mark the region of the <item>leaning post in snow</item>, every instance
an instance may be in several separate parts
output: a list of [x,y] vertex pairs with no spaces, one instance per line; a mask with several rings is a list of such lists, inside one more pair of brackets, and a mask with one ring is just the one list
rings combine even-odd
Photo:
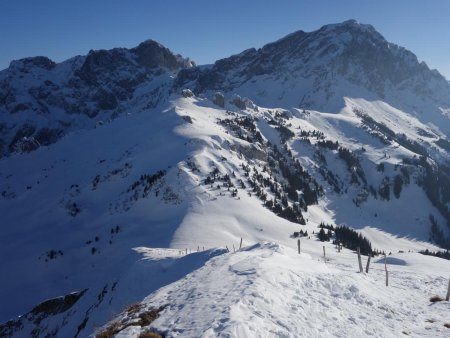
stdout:
[[300,240],[299,238],[297,243],[298,245],[298,254],[302,253],[301,252],[301,245]]
[[369,253],[366,267],[366,273],[370,272],[369,271],[369,269],[371,258],[371,257]]
[[359,265],[360,273],[363,273],[363,269],[361,256],[360,251],[360,247],[357,247],[357,253]]
[[385,261],[385,265],[386,279],[386,286],[390,285],[389,284],[388,279],[388,273],[386,261],[386,253],[384,256]]
[[326,258],[325,245],[324,247],[323,245],[323,254],[325,260]]
[[448,288],[446,297],[446,301],[449,301],[450,299],[450,277],[449,279]]
[[242,248],[242,244],[243,238],[241,237],[240,243],[239,250]]

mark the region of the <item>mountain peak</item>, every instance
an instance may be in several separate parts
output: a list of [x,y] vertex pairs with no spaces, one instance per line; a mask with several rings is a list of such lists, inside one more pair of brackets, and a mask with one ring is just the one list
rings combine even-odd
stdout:
[[[300,106],[315,109],[329,109],[336,111],[342,109],[343,96],[359,95],[362,88],[368,97],[381,99],[399,107],[405,105],[416,110],[418,103],[409,98],[420,97],[422,101],[429,101],[444,107],[450,105],[449,97],[450,87],[447,81],[437,72],[433,72],[410,51],[386,40],[372,25],[358,22],[354,20],[348,20],[344,22],[326,25],[312,32],[297,31],[250,53],[239,54],[217,61],[212,68],[202,70],[184,70],[179,73],[179,83],[194,81],[193,89],[198,92],[208,89],[234,92],[245,89],[246,95],[259,104],[266,105],[274,104],[285,107]],[[277,83],[268,88],[259,88],[255,94],[251,82]]]
[[369,24],[365,24],[353,19],[349,19],[340,23],[328,24],[321,27],[321,29],[330,29],[340,28],[353,29],[371,31],[376,31],[374,27],[373,26]]
[[138,62],[142,65],[149,68],[153,68],[157,66],[163,66],[170,70],[176,70],[185,67],[192,67],[193,65],[192,61],[182,58],[181,55],[177,55],[173,54],[170,50],[158,42],[152,39],[148,39],[139,44],[137,47],[130,49],[137,57]]
[[[338,23],[328,24],[324,25],[318,29],[310,32],[307,32],[300,30],[293,33],[289,34],[282,38],[274,42],[275,43],[288,39],[299,38],[303,38],[307,36],[313,37],[315,39],[325,36],[329,36],[334,37],[337,35],[347,34],[351,34],[351,37],[356,37],[356,34],[360,35],[371,36],[386,42],[384,38],[372,25],[359,22],[353,19],[351,19]],[[350,39],[346,39],[347,41],[352,40]],[[267,44],[271,45],[272,43]]]
[[340,41],[346,44],[350,44],[354,42],[360,43],[364,41],[370,41],[376,44],[383,45],[387,45],[388,43],[384,37],[371,25],[362,23],[352,19],[339,23],[325,25],[316,31],[309,33],[316,37],[323,36],[334,38],[338,37]]
[[23,68],[32,67],[34,66],[40,68],[46,69],[48,70],[53,68],[56,64],[54,61],[45,56],[35,56],[33,57],[28,57],[17,60],[15,60],[11,61],[10,66],[10,67],[14,68],[15,67]]

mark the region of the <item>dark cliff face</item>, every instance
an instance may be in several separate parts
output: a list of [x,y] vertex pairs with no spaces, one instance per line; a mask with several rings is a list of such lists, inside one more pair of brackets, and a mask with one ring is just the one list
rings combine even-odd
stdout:
[[37,67],[49,70],[55,67],[56,63],[50,59],[44,56],[37,56],[35,57],[30,57],[22,59],[16,62],[23,64],[22,65],[24,70],[25,69],[31,67]]
[[340,24],[328,25],[309,33],[298,31],[256,50],[251,49],[237,55],[217,61],[212,67],[205,69],[185,69],[180,72],[176,82],[178,86],[190,86],[197,92],[212,90],[234,91],[250,81],[255,81],[259,77],[265,77],[279,83],[284,79],[289,79],[294,82],[298,79],[309,79],[311,84],[300,96],[312,92],[316,92],[325,87],[339,87],[339,78],[372,92],[382,99],[392,90],[400,90],[432,100],[444,105],[450,105],[450,86],[448,81],[437,72],[429,69],[424,63],[420,63],[412,52],[389,42],[371,26],[358,23],[351,20]]
[[76,74],[88,83],[96,83],[97,77],[105,73],[117,72],[121,70],[129,70],[138,69],[143,73],[151,71],[161,68],[171,71],[176,71],[187,66],[187,62],[179,56],[174,55],[171,51],[155,41],[148,40],[131,49],[119,48],[108,50],[104,50],[90,51],[86,57],[82,66]]
[[136,59],[139,64],[147,68],[164,67],[172,71],[186,67],[185,64],[181,58],[176,56],[168,49],[163,46],[157,42],[153,40],[147,40],[135,48],[131,49],[131,52],[136,55]]

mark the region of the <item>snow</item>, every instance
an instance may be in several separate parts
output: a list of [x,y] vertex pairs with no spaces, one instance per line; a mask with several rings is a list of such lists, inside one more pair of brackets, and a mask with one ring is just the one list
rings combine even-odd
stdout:
[[121,332],[119,337],[138,337],[139,333],[149,329],[164,333],[168,337],[319,337],[396,337],[404,335],[427,337],[446,337],[449,330],[443,326],[448,320],[449,301],[430,305],[429,298],[435,294],[444,294],[448,279],[441,272],[450,270],[450,262],[413,253],[398,254],[388,257],[387,262],[390,275],[390,285],[385,287],[384,260],[379,265],[376,259],[368,274],[356,272],[357,264],[356,255],[346,251],[329,250],[327,262],[319,257],[320,246],[316,244],[315,252],[298,254],[292,247],[281,246],[272,242],[262,242],[244,248],[235,253],[225,253],[211,259],[201,268],[172,284],[162,288],[145,298],[142,303],[146,309],[165,306],[159,317],[148,327],[137,327]]
[[[360,129],[360,121],[350,108],[356,104],[370,110],[374,119],[391,123],[401,132],[413,137],[417,126],[427,128],[412,117],[406,125],[402,122],[407,116],[386,106],[353,99],[340,113],[292,110],[291,130],[298,135],[287,143],[296,158],[326,188],[326,195],[304,213],[307,225],[301,226],[280,218],[263,206],[249,188],[241,189],[235,198],[225,189],[203,184],[204,179],[216,166],[221,173],[236,173],[235,182],[244,177],[240,167],[246,160],[240,150],[253,145],[234,136],[217,121],[233,114],[258,118],[257,125],[264,138],[280,146],[277,131],[263,118],[273,118],[282,108],[255,107],[240,111],[229,103],[223,110],[204,97],[183,98],[175,94],[155,108],[145,108],[145,91],[143,87],[128,114],[90,130],[80,130],[65,136],[57,143],[28,154],[18,154],[0,160],[2,188],[15,194],[16,198],[0,198],[0,211],[4,227],[1,236],[0,256],[11,258],[2,262],[0,275],[12,277],[0,281],[0,300],[9,307],[0,307],[0,320],[5,321],[29,310],[44,300],[79,290],[89,289],[71,311],[69,325],[62,314],[43,320],[49,329],[57,327],[61,336],[72,336],[87,317],[87,323],[80,336],[86,336],[118,314],[128,305],[150,295],[144,302],[150,307],[169,305],[152,325],[170,336],[320,336],[398,336],[403,330],[414,336],[445,336],[443,324],[448,303],[429,305],[428,299],[433,293],[444,294],[449,263],[440,259],[418,255],[417,250],[438,248],[429,242],[429,214],[433,213],[441,225],[445,222],[414,181],[403,189],[400,198],[384,201],[370,198],[358,208],[352,201],[361,188],[349,184],[349,174],[344,162],[332,151],[326,154],[329,169],[336,173],[349,191],[343,195],[334,193],[317,172],[320,164],[314,156],[313,148],[298,139],[299,129],[324,131],[326,137],[356,152],[363,146],[367,152],[359,153],[369,181],[377,186],[386,175],[396,175],[395,165],[412,153],[402,147],[388,147]],[[375,263],[370,274],[356,274],[355,254],[345,249],[338,255],[332,244],[318,242],[313,234],[321,221],[355,228],[372,242],[373,248],[392,253],[391,262],[406,262],[390,266],[391,287],[384,287],[384,265]],[[154,174],[159,170],[167,170],[146,198],[141,189],[135,202],[129,189],[143,174]],[[289,236],[300,229],[307,230],[311,237],[302,239],[302,255],[296,254],[296,241]],[[118,336],[133,337],[143,330],[131,325]],[[66,206],[75,201],[80,208],[79,215],[70,216]],[[61,250],[64,255],[45,262],[48,250]],[[34,327],[31,320],[19,334],[27,335]],[[262,161],[252,157],[250,164],[261,170]],[[386,162],[384,174],[375,169],[380,162]],[[241,237],[246,248],[236,253]],[[327,252],[327,262],[322,259],[323,244]],[[117,234],[110,232],[117,225],[121,230]]]

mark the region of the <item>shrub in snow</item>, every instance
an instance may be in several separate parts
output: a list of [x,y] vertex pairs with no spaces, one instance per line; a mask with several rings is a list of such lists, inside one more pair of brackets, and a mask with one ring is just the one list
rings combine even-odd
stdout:
[[213,103],[218,106],[223,107],[224,107],[225,103],[225,99],[223,94],[220,92],[216,92],[213,97]]
[[403,180],[401,176],[400,175],[396,175],[394,179],[394,185],[393,189],[394,195],[397,199],[401,196],[400,195],[402,188],[403,184]]
[[155,332],[151,331],[148,331],[140,333],[139,338],[161,338],[164,337],[159,334]]
[[246,109],[246,104],[243,98],[242,99],[239,95],[235,95],[231,100],[230,103],[234,105],[238,108],[242,110]]
[[430,298],[430,302],[439,302],[444,300],[443,298],[437,295],[435,295]]
[[[149,309],[145,311],[140,312],[142,308],[142,304],[133,304],[125,311],[123,320],[116,320],[112,322],[101,330],[97,331],[95,337],[98,338],[111,338],[128,327],[131,326],[138,326],[145,327],[151,324],[155,320],[159,317],[159,313],[165,308],[161,307],[156,309]],[[163,337],[163,336],[154,331],[145,331],[140,333],[139,337],[150,338],[159,338]]]
[[66,205],[66,209],[67,209],[70,215],[74,217],[81,211],[77,204],[78,203],[72,202],[68,202]]
[[195,96],[194,95],[194,93],[189,89],[183,89],[182,92],[182,96],[186,98],[191,97]]
[[40,147],[40,145],[38,141],[33,137],[23,137],[23,138],[15,143],[13,149],[15,152],[22,153],[32,152],[33,151]]
[[193,121],[191,117],[187,115],[183,116],[182,115],[183,120],[191,124],[193,124]]

